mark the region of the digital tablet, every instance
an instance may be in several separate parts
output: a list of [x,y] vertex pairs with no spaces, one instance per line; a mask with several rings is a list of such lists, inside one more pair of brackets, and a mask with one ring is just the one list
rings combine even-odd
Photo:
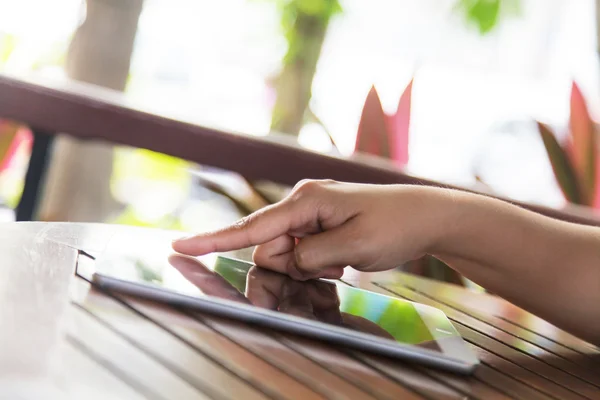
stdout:
[[175,254],[166,248],[165,243],[158,244],[152,239],[140,248],[126,244],[115,238],[112,243],[96,260],[92,278],[93,283],[106,289],[263,326],[325,341],[338,345],[441,368],[458,373],[468,374],[477,366],[478,360],[443,312],[432,307],[352,287],[339,281],[322,280],[296,281],[285,275],[261,268],[247,262],[220,256],[205,257],[201,259]]

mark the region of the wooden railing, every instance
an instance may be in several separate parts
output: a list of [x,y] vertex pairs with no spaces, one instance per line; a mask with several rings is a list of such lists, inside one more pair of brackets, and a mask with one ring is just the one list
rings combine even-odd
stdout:
[[[265,180],[290,185],[307,178],[316,179],[328,178],[343,181],[386,184],[395,183],[453,187],[403,173],[390,163],[371,157],[347,158],[316,153],[302,148],[289,140],[279,136],[259,137],[232,133],[184,121],[148,110],[128,102],[126,97],[118,93],[71,81],[58,83],[23,80],[0,75],[0,118],[12,119],[29,125],[35,133],[34,151],[27,176],[25,192],[18,211],[18,219],[25,220],[30,218],[37,199],[38,186],[44,172],[46,155],[51,144],[52,135],[59,132],[83,139],[93,139],[147,149],[179,157],[204,165],[216,167],[236,172],[251,180]],[[571,206],[561,210],[526,203],[512,202],[525,208],[556,218],[584,224],[600,226],[600,219],[584,208]],[[471,188],[454,188],[478,192]]]

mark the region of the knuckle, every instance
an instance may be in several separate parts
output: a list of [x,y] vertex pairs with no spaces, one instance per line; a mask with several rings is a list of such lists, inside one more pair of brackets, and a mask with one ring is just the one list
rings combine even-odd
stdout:
[[311,196],[321,192],[328,185],[334,181],[326,180],[316,180],[306,179],[299,182],[294,188],[293,192],[297,199],[306,196]]
[[300,192],[305,192],[313,190],[320,186],[320,181],[317,180],[305,179],[301,181],[295,186],[295,191]]
[[248,229],[252,225],[253,217],[251,214],[240,219],[234,223],[231,227],[234,230],[243,231]]
[[231,231],[236,232],[239,234],[244,236],[248,242],[252,242],[254,234],[256,233],[254,227],[256,218],[256,214],[252,214],[242,218],[237,221],[230,227]]

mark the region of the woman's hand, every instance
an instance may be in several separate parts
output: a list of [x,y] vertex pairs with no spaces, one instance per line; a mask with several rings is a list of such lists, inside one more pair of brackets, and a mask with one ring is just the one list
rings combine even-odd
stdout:
[[174,242],[173,247],[177,251],[191,256],[258,245],[253,258],[258,265],[287,274],[298,281],[318,277],[339,278],[348,265],[362,271],[382,271],[429,253],[436,256],[473,281],[529,311],[589,341],[600,344],[600,229],[555,220],[494,199],[458,191],[403,185],[370,185],[346,184],[327,181],[307,181],[298,185],[288,197],[281,202],[253,214],[234,225],[216,232],[198,235]]
[[243,219],[238,223],[216,232],[201,234],[173,242],[174,251],[189,255],[203,255],[208,253],[228,251],[257,245],[253,258],[257,265],[287,274],[298,281],[317,277],[340,278],[346,265],[362,271],[379,271],[389,269],[433,251],[442,232],[452,227],[452,192],[423,187],[400,185],[368,185],[341,183],[330,181],[304,181],[297,185],[289,196],[281,202],[261,210]]

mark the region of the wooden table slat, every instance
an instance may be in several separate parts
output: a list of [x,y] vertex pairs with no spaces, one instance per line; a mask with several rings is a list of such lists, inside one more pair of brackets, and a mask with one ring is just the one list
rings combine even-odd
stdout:
[[[276,334],[277,339],[286,345],[347,380],[356,384],[373,395],[380,399],[396,399],[400,398],[409,400],[423,398],[414,391],[408,389],[363,363],[352,357],[342,350],[323,343],[290,335]],[[425,375],[419,386],[428,385],[429,381]],[[418,391],[418,387],[412,387],[412,390]]]
[[293,399],[302,398],[320,399],[325,398],[287,374],[276,366],[266,361],[259,356],[249,351],[236,341],[222,335],[201,322],[171,308],[163,307],[144,301],[130,297],[122,298],[128,304],[149,318],[165,327],[205,354],[217,359],[228,369],[234,371],[239,376],[243,376],[267,393],[272,393],[272,397]]
[[117,301],[105,295],[91,291],[81,306],[101,320],[145,353],[162,364],[174,374],[179,377],[200,392],[206,393],[209,397],[228,398],[262,399],[268,396],[252,385],[250,380],[245,381],[208,357],[156,324],[152,320],[141,316]]
[[446,372],[431,369],[419,368],[419,370],[424,370],[426,375],[432,376],[437,380],[449,386],[471,398],[497,400],[506,399],[510,399],[509,394],[476,378],[475,376],[463,377],[458,377],[454,374]]
[[389,359],[364,353],[353,352],[354,356],[361,361],[385,375],[409,387],[413,388],[420,394],[431,399],[465,399],[464,394],[441,382],[433,379],[428,380],[427,385],[423,385],[423,380],[428,377],[417,370],[395,360]]
[[[596,363],[600,365],[600,348],[582,340],[566,332],[500,298],[486,293],[480,293],[464,289],[458,286],[413,275],[403,273],[397,275],[390,280],[427,295],[443,303],[455,304],[459,303],[463,306],[455,307],[464,311],[471,310],[478,312],[478,315],[487,315],[495,321],[501,320],[530,333],[538,337],[544,338],[586,356],[594,356]],[[375,280],[385,282],[376,278]]]
[[[537,388],[541,390],[548,386],[553,389],[543,391],[548,394],[560,393],[562,398],[581,398],[586,397],[593,399],[600,397],[600,390],[586,382],[564,372],[505,345],[466,326],[455,321],[455,325],[463,337],[481,348],[492,350],[487,346],[491,346],[496,351],[486,351],[486,354],[492,354],[492,361],[503,360],[509,363],[502,362],[498,365],[511,366],[511,370],[505,373],[510,376],[518,376],[523,373],[527,376],[532,373],[540,378],[535,380],[539,384]],[[448,316],[452,319],[453,310],[447,307],[408,289],[396,287],[391,291],[370,282],[360,281],[360,287],[388,295],[396,296],[436,307],[446,312]],[[490,365],[490,360],[485,360],[486,364]]]
[[584,399],[585,397],[579,394],[573,392],[558,384],[511,361],[498,356],[482,347],[471,343],[469,343],[470,348],[474,351],[483,364],[509,377],[511,377],[547,395],[560,400],[579,399]]
[[194,313],[193,316],[225,336],[244,346],[287,373],[328,398],[368,398],[372,397],[353,381],[347,380],[335,373],[333,369],[320,365],[313,360],[294,350],[277,340],[269,331],[230,320],[202,314]]
[[95,361],[92,354],[68,340],[64,347],[62,355],[65,368],[64,375],[67,386],[66,391],[69,399],[102,400],[106,399],[117,400],[142,400],[146,398],[143,395],[130,386],[111,371]]
[[[492,326],[506,333],[547,351],[551,354],[555,355],[576,365],[574,372],[578,373],[584,371],[582,376],[591,377],[591,381],[597,385],[600,384],[600,357],[593,357],[594,352],[583,353],[539,335],[532,331],[524,329],[492,314],[485,314],[470,308],[467,306],[462,307],[455,301],[444,298],[440,299],[441,296],[431,295],[406,286],[410,289],[431,299],[463,313],[484,323]],[[567,370],[573,368],[558,359],[557,363],[566,366]]]
[[72,323],[69,334],[72,342],[85,347],[87,351],[95,353],[95,358],[102,361],[105,366],[110,367],[112,372],[128,383],[144,396],[151,399],[171,399],[175,394],[178,398],[195,399],[205,399],[209,398],[148,354],[134,346],[124,338],[97,320],[85,310],[73,305],[71,309]]
[[[547,364],[511,349],[497,341],[484,335],[481,335],[467,327],[456,324],[458,331],[465,340],[476,345],[497,357],[508,361],[545,379],[549,382],[553,382],[557,385],[566,390],[578,395],[593,399],[599,398],[600,392],[597,388],[589,385],[573,376],[566,374],[559,370]],[[571,395],[563,391],[565,396],[573,397]],[[514,375],[513,370],[510,375]]]
[[531,400],[546,400],[551,398],[550,396],[513,377],[496,370],[489,365],[488,365],[486,360],[482,360],[482,362],[473,373],[473,377],[482,382],[483,382],[501,392],[517,398],[521,398]]
[[[599,376],[589,374],[588,371],[566,372],[562,368],[572,371],[577,369],[574,364],[568,365],[557,363],[556,356],[542,350],[532,349],[532,345],[515,337],[505,337],[510,336],[492,326],[468,316],[460,311],[453,309],[411,290],[396,285],[380,287],[390,293],[397,294],[410,300],[433,306],[445,312],[450,319],[454,320],[458,331],[466,339],[497,354],[549,379],[558,383],[568,389],[581,394],[590,398],[600,397],[600,387],[588,382],[586,378],[594,378]],[[576,375],[581,372],[585,375]]]

